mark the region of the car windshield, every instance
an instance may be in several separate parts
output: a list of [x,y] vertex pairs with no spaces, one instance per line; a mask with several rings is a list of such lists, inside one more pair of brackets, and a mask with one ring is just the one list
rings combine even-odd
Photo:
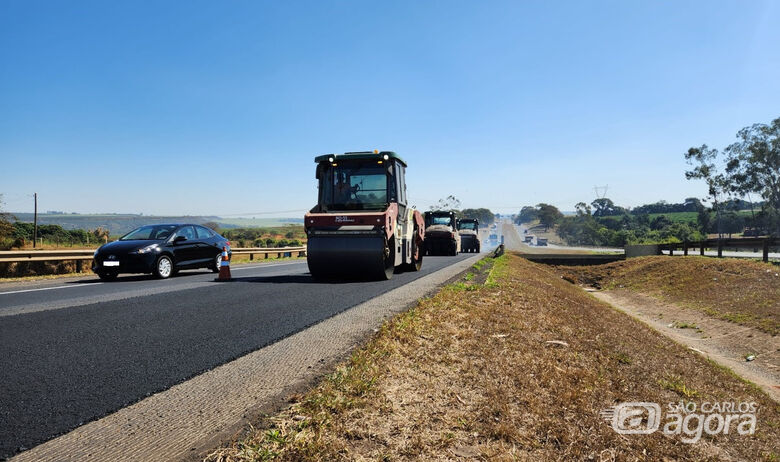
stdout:
[[461,222],[459,225],[459,229],[464,230],[475,230],[477,229],[477,225],[473,222]]
[[374,163],[352,163],[334,166],[327,166],[320,179],[321,194],[321,205],[324,210],[384,210],[388,203],[388,175],[386,165]]
[[451,224],[451,216],[447,215],[445,216],[430,216],[428,222],[428,226],[435,225],[441,225],[450,226]]
[[119,239],[122,241],[135,240],[164,240],[170,237],[173,232],[177,227],[176,225],[150,225],[148,226],[144,226],[132,231]]

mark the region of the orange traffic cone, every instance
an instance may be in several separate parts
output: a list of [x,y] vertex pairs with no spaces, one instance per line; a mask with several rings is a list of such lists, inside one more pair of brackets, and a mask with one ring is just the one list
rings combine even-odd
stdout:
[[232,279],[230,269],[230,265],[229,256],[226,247],[223,247],[222,256],[219,270],[219,274],[215,281],[223,282],[224,281],[231,281]]

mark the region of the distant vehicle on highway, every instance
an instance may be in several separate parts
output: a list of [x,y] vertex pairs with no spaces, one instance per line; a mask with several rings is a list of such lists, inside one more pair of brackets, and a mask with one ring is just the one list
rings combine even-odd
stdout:
[[109,281],[116,279],[119,273],[149,273],[161,279],[168,278],[183,269],[208,268],[215,272],[219,271],[223,247],[227,247],[230,256],[230,242],[214,231],[203,226],[191,224],[158,224],[144,226],[133,230],[116,241],[103,245],[95,251],[92,269],[102,280]]

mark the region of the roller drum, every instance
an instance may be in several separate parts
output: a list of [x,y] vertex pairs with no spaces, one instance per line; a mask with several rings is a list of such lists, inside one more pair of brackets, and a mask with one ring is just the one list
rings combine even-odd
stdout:
[[385,239],[381,236],[313,236],[308,239],[307,250],[307,261],[310,273],[315,277],[326,278],[332,276],[349,276],[388,279],[392,276],[394,261],[392,254],[389,258],[385,258]]

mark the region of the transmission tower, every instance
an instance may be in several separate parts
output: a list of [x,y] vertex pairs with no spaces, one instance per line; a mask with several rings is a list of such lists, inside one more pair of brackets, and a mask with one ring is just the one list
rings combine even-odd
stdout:
[[594,188],[593,189],[598,199],[602,199],[605,198],[608,190],[609,185],[605,185],[603,186],[594,186]]

